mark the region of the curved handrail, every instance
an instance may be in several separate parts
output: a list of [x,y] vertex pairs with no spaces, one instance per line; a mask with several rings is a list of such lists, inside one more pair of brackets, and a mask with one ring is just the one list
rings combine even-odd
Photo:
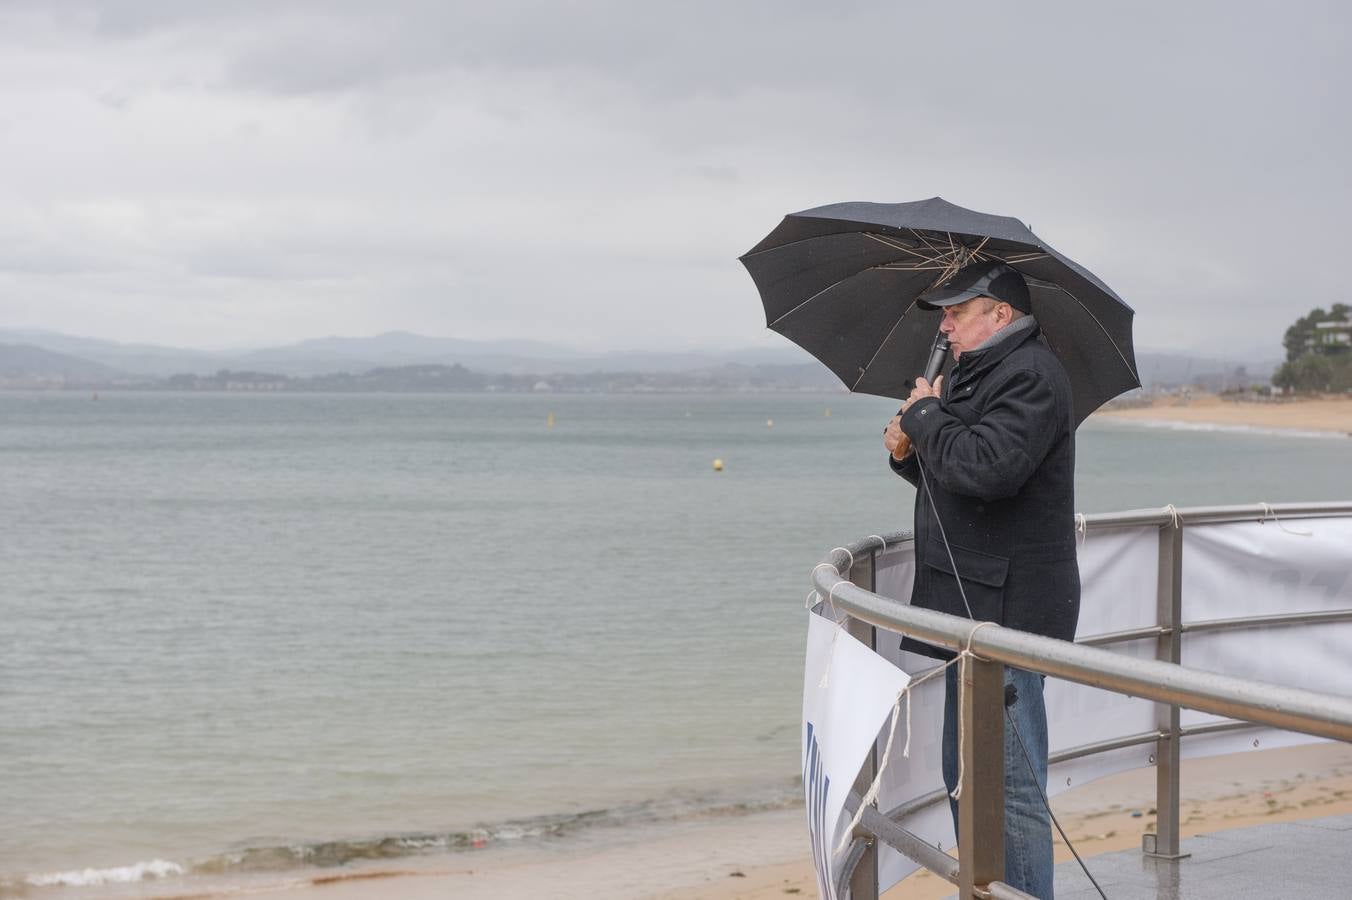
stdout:
[[[851,582],[851,568],[866,556],[876,565],[877,554],[913,541],[909,531],[884,535],[873,535],[833,551],[811,573],[816,594],[856,620],[953,650],[969,649],[981,658],[1107,690],[1223,716],[1229,720],[1179,728],[1175,711],[1174,734],[1178,737],[1253,727],[1253,723],[1352,743],[1352,698],[1224,675],[1171,662],[1125,656],[1101,649],[1099,645],[1151,638],[1176,640],[1184,633],[1352,620],[1352,609],[1190,621],[1090,636],[1080,643],[1067,642],[913,607],[864,589]],[[1136,510],[1076,517],[1082,532],[1155,525],[1179,532],[1185,525],[1352,516],[1352,502],[1272,504]],[[875,810],[863,816],[863,828],[951,882],[955,871],[947,862],[936,868],[932,849],[896,824],[901,815],[942,799],[942,791],[912,800],[885,815]],[[1161,739],[1165,732],[1147,732],[1065,750],[1057,758],[1071,759]],[[857,843],[841,876],[846,880],[861,857]],[[989,896],[1019,894],[993,881]]]
[[835,549],[825,561],[830,565],[814,568],[812,579],[816,591],[838,608],[861,621],[955,651],[969,648],[977,655],[1015,667],[1142,698],[1342,741],[1352,741],[1352,698],[1249,680],[1161,661],[1122,656],[1100,648],[1076,644],[995,625],[990,625],[898,603],[845,581],[853,554],[877,548],[873,536],[850,547]]

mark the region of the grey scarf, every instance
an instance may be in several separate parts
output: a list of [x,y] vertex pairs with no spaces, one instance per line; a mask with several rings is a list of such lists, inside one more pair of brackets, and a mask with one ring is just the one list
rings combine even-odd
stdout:
[[1005,326],[990,336],[978,346],[967,352],[976,353],[986,350],[1009,338],[1033,328],[1037,327],[1037,321],[1033,315],[1027,314]]

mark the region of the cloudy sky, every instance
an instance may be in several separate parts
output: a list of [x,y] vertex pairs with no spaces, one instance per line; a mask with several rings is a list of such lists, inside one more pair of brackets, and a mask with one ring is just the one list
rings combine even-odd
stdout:
[[1310,307],[1348,299],[1352,76],[1347,5],[1328,3],[1065,3],[729,2],[239,2],[0,0],[0,327],[41,328],[103,338],[219,348],[398,330],[471,339],[529,338],[591,349],[675,349],[773,346],[751,281],[736,260],[790,211],[846,200],[903,201],[938,195],[965,206],[1021,218],[1060,250],[1093,269],[1137,309],[1137,347],[1278,352],[1281,330]]

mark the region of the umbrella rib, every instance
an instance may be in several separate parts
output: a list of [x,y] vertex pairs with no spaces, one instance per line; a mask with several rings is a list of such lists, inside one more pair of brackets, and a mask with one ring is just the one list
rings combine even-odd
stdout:
[[767,327],[772,328],[784,319],[790,316],[825,293],[851,279],[869,271],[896,271],[900,272],[923,271],[929,271],[938,267],[927,267],[905,268],[895,264],[885,264],[877,266],[871,266],[833,283],[825,287],[808,297],[767,324]]
[[754,257],[764,254],[778,251],[827,238],[863,234],[872,236],[870,232],[859,230],[852,231],[830,232],[822,234],[816,234],[764,248],[759,250],[749,251],[737,258],[743,262]]
[[936,254],[936,260],[944,255],[942,249],[930,242],[928,238],[923,236],[913,228],[908,229],[917,240],[929,249]]
[[[905,269],[892,263],[870,267],[861,271],[885,270],[896,271],[928,271],[944,265],[940,258],[928,258],[912,249],[899,245],[871,232],[862,232],[868,237],[889,247],[916,257],[922,261],[937,264],[933,267]],[[771,328],[820,296],[848,279],[843,279],[827,286],[808,297],[767,324]],[[929,246],[918,234],[917,239]],[[855,273],[849,277],[854,277],[861,273]],[[937,253],[937,248],[929,247]]]
[[1034,278],[1038,283],[1047,285],[1065,294],[1077,303],[1091,318],[1100,329],[1122,362],[1139,386],[1139,375],[1134,371],[1109,331],[1102,323],[1089,306],[1082,301],[1073,293],[1066,288],[1059,284]]
[[867,374],[868,370],[876,360],[905,317],[915,306],[915,301],[912,302],[897,320],[874,352],[865,366],[861,368],[859,376],[851,386],[849,391],[854,392]]
[[842,283],[842,281],[848,279],[843,279],[827,286],[805,299],[767,324],[767,327],[772,328],[780,322],[823,294]]
[[866,236],[891,248],[927,261],[935,261],[934,259],[927,257],[913,249],[893,242],[883,237],[870,232],[865,232]]

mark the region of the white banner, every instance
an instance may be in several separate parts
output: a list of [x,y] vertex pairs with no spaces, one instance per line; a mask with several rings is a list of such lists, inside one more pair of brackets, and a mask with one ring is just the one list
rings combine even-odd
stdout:
[[[1352,517],[1189,525],[1185,523],[1183,563],[1183,619],[1188,624],[1246,616],[1352,609]],[[900,652],[898,637],[879,630],[875,653],[814,614],[809,632],[808,667],[804,698],[804,784],[822,792],[813,831],[823,897],[832,897],[830,849],[839,838],[844,800],[870,747],[888,737],[879,733],[898,689],[886,675],[917,676],[935,665],[934,659]],[[1184,633],[1182,664],[1268,682],[1334,693],[1352,693],[1352,623],[1309,623]],[[1084,637],[1156,625],[1160,528],[1147,526],[1095,530],[1078,548],[1083,592],[1078,634]],[[1152,702],[1049,678],[1046,689],[1051,754],[1156,730],[1161,710]],[[941,677],[917,686],[910,694],[912,728],[909,759],[895,751],[883,777],[877,806],[887,814],[942,789],[940,741],[944,698]],[[1052,795],[1113,773],[1152,764],[1156,746],[1151,742],[1052,765],[1047,790]],[[1254,728],[1183,738],[1180,752],[1189,758],[1319,740],[1298,733]],[[908,602],[915,557],[909,543],[878,554],[877,593]],[[902,826],[945,851],[955,842],[948,805],[942,798],[902,817]],[[885,890],[917,868],[910,860],[884,845],[880,859],[880,887]],[[1111,652],[1151,659],[1157,653],[1154,638],[1105,646]],[[1184,710],[1183,726],[1211,721],[1216,717]],[[818,776],[809,768],[810,745],[815,744],[824,767]],[[899,723],[896,747],[906,740],[904,721]],[[815,803],[809,788],[809,820]]]
[[850,819],[845,809],[847,797],[898,696],[908,683],[908,676],[848,634],[832,620],[810,612],[803,698],[802,772],[812,853],[820,895],[825,900],[835,900],[834,881],[839,862],[834,851]]

